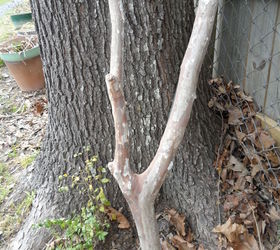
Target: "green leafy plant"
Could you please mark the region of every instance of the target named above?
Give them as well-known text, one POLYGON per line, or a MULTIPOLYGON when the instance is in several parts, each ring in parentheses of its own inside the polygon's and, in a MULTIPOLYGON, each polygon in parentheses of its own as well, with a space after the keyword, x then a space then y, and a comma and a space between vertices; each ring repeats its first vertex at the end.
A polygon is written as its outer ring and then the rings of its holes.
POLYGON ((5 66, 5 64, 3 60, 1 58, 0 60, 0 68, 5 66))
MULTIPOLYGON (((72 215, 71 218, 67 218, 49 219, 38 225, 40 227, 48 228, 52 233, 55 239, 52 243, 48 245, 47 249, 63 249, 72 250, 93 249, 98 241, 104 241, 106 236, 108 233, 107 231, 110 226, 105 216, 105 212, 106 206, 110 206, 110 203, 106 197, 102 186, 108 183, 110 180, 105 177, 106 169, 100 166, 96 166, 97 160, 97 155, 86 159, 84 166, 80 172, 72 175, 65 173, 58 177, 60 182, 59 189, 60 192, 67 192, 71 189, 84 194, 88 199, 86 206, 82 207, 80 212, 72 215)), ((84 153, 79 153, 74 156, 75 158, 80 156, 84 153)), ((87 152, 90 149, 85 148, 87 152)))
POLYGON ((11 160, 12 159, 17 157, 17 151, 18 145, 12 145, 11 150, 8 154, 8 156, 11 160))

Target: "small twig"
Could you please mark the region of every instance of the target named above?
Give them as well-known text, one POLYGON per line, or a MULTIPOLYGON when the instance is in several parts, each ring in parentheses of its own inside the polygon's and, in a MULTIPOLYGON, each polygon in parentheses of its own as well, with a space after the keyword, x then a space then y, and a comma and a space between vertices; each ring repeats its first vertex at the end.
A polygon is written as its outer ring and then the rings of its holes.
POLYGON ((258 238, 260 249, 260 250, 264 250, 263 247, 262 243, 261 242, 260 232, 257 221, 255 215, 254 210, 250 204, 251 203, 248 203, 250 208, 252 211, 253 216, 256 226, 258 238))
MULTIPOLYGON (((220 151, 222 147, 224 135, 225 135, 224 128, 224 121, 221 110, 220 113, 220 114, 222 121, 222 129, 221 127, 222 133, 220 137, 220 143, 218 148, 216 164, 215 163, 215 168, 217 171, 217 168, 220 156, 220 151)), ((220 187, 221 171, 219 172, 218 187, 218 192, 217 196, 218 202, 217 200, 218 208, 218 218, 220 226, 221 224, 221 219, 220 202, 220 187)))
POLYGON ((23 116, 23 114, 17 113, 10 115, 0 115, 0 119, 9 119, 10 118, 23 116))

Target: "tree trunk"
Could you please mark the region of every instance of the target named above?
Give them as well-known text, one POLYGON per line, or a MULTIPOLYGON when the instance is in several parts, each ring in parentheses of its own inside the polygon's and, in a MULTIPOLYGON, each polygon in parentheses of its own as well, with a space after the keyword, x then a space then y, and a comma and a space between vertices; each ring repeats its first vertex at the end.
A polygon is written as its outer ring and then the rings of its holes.
MULTIPOLYGON (((12 243, 12 249, 42 249, 49 236, 45 230, 36 230, 31 226, 47 217, 64 216, 77 209, 83 198, 74 193, 69 192, 66 194, 58 192, 58 175, 77 172, 83 160, 75 158, 74 154, 82 151, 83 146, 91 145, 93 154, 98 154, 101 164, 105 165, 113 159, 114 136, 113 120, 104 77, 109 71, 110 20, 107 1, 92 1, 88 0, 76 1, 38 1, 32 0, 32 7, 39 36, 47 89, 49 118, 47 131, 41 152, 31 173, 33 186, 37 194, 32 210, 24 225, 12 243)), ((174 1, 163 0, 157 1, 143 0, 139 1, 125 1, 124 6, 125 19, 124 60, 124 89, 129 117, 131 162, 132 167, 138 172, 142 172, 149 164, 155 153, 166 124, 179 74, 180 64, 184 54, 191 31, 194 18, 193 1, 180 0, 174 1)), ((218 132, 215 120, 207 108, 208 95, 205 69, 201 78, 191 118, 185 136, 173 163, 173 168, 163 187, 158 204, 174 207, 185 213, 199 240, 209 247, 213 246, 213 237, 210 232, 217 222, 216 201, 216 181, 212 164, 214 157, 214 147, 217 143, 218 132)), ((127 206, 115 182, 108 187, 107 193, 114 207, 127 206)))

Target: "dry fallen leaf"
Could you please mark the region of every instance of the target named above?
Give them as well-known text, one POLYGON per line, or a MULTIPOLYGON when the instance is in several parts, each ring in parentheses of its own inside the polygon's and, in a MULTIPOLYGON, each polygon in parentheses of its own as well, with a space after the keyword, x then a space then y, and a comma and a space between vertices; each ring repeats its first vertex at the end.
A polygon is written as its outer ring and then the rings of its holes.
POLYGON ((241 199, 242 198, 235 195, 228 195, 227 194, 226 199, 224 203, 224 211, 228 211, 237 207, 238 207, 239 203, 241 199))
POLYGON ((168 217, 169 220, 171 224, 175 226, 178 233, 179 234, 183 236, 187 235, 186 234, 185 229, 185 217, 184 215, 180 215, 175 209, 171 209, 167 211, 168 217))
POLYGON ((177 250, 194 250, 196 249, 195 245, 190 243, 185 240, 180 236, 179 235, 175 235, 171 240, 174 245, 179 249, 177 250))
POLYGON ((263 168, 258 164, 259 165, 253 165, 253 167, 251 171, 251 176, 254 177, 255 177, 258 172, 262 171, 263 168))
POLYGON ((279 221, 280 219, 280 215, 279 210, 278 212, 274 206, 272 206, 269 211, 269 214, 268 215, 272 221, 279 221))
POLYGON ((236 125, 241 124, 241 121, 238 119, 242 118, 243 115, 241 110, 239 108, 235 107, 232 107, 228 110, 229 114, 228 123, 231 125, 236 125))
POLYGON ((241 172, 243 176, 247 175, 248 172, 246 168, 243 163, 238 160, 237 158, 232 155, 231 155, 227 166, 226 167, 232 170, 237 172, 241 172))
POLYGON ((205 250, 203 245, 200 244, 197 250, 205 250))
POLYGON ((165 240, 165 242, 164 240, 161 244, 162 248, 162 250, 176 250, 172 245, 165 240))
POLYGON ((273 167, 279 166, 280 164, 280 159, 275 152, 271 151, 267 152, 266 155, 267 157, 271 163, 273 167))
POLYGON ((219 94, 226 94, 226 90, 223 86, 219 86, 218 88, 219 92, 219 94))
POLYGON ((208 103, 208 107, 211 108, 213 107, 215 103, 217 98, 215 97, 213 97, 213 99, 212 97, 208 103))
POLYGON ((213 229, 213 232, 218 233, 225 235, 229 242, 233 243, 234 242, 239 242, 239 236, 247 231, 245 227, 244 226, 239 224, 233 223, 232 222, 231 218, 229 218, 225 224, 221 225, 219 225, 213 229))
POLYGON ((117 220, 118 224, 119 222, 118 228, 123 229, 129 229, 130 227, 130 225, 126 217, 121 213, 115 209, 111 207, 106 207, 105 210, 106 214, 109 216, 110 220, 117 220))
POLYGON ((268 149, 273 146, 276 142, 275 141, 267 132, 263 131, 262 130, 258 136, 258 141, 257 139, 255 143, 256 145, 259 149, 265 148, 263 149, 268 149))
POLYGON ((247 232, 244 236, 245 237, 241 237, 240 241, 232 245, 233 249, 236 250, 259 250, 259 247, 257 242, 253 235, 249 235, 247 232))
POLYGON ((240 132, 240 131, 236 129, 235 131, 237 138, 241 144, 242 140, 243 141, 246 136, 246 134, 242 132, 240 132))
POLYGON ((37 115, 42 115, 42 114, 44 110, 44 103, 43 103, 39 101, 37 101, 34 105, 34 114, 37 115))
POLYGON ((243 191, 245 189, 246 181, 245 177, 243 175, 239 175, 234 185, 234 190, 239 190, 243 191))
POLYGON ((188 229, 187 237, 185 237, 188 242, 192 242, 194 240, 194 236, 191 230, 191 228, 188 229))
POLYGON ((249 102, 253 102, 253 98, 250 96, 246 95, 243 91, 238 91, 240 92, 237 92, 238 97, 239 96, 244 100, 248 101, 249 102))
POLYGON ((269 207, 267 201, 280 202, 280 194, 279 190, 269 188, 269 186, 277 187, 280 180, 280 176, 277 171, 280 166, 280 158, 277 152, 277 148, 274 149, 275 141, 268 132, 263 129, 261 121, 256 118, 256 112, 257 108, 253 101, 252 97, 247 95, 240 87, 231 82, 227 83, 222 79, 213 79, 210 84, 214 94, 209 105, 214 111, 228 111, 219 113, 223 118, 224 123, 222 147, 220 150, 214 165, 220 176, 222 197, 221 201, 227 216, 231 216, 232 220, 229 219, 226 223, 215 228, 214 231, 220 233, 219 237, 223 242, 222 246, 226 249, 239 250, 251 250, 262 248, 256 240, 257 234, 257 228, 262 240, 270 238, 270 221, 276 221, 280 220, 280 214, 275 207, 269 207), (252 207, 253 207, 256 218, 252 215, 252 207), (217 103, 221 106, 217 110, 217 103), (248 233, 254 232, 254 236, 248 233))

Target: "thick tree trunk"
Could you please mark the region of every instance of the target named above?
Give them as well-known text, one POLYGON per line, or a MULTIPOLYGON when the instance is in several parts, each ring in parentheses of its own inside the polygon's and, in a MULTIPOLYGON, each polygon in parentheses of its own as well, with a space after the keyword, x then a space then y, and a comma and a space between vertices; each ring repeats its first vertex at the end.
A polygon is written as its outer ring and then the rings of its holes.
MULTIPOLYGON (((104 77, 109 71, 110 22, 107 1, 99 0, 67 1, 32 1, 32 5, 40 40, 49 104, 49 117, 47 133, 40 155, 32 172, 32 182, 37 194, 31 214, 11 245, 13 249, 42 249, 49 236, 46 231, 33 229, 31 225, 47 217, 66 215, 78 208, 82 198, 73 193, 62 194, 58 192, 58 176, 66 172, 78 172, 82 159, 74 158, 74 154, 81 151, 83 146, 91 145, 93 154, 98 154, 101 164, 105 165, 113 159, 113 122, 104 77)), ((166 0, 156 1, 142 0, 140 1, 125 1, 124 6, 125 14, 124 89, 129 117, 130 135, 131 166, 138 172, 142 172, 149 164, 155 153, 166 124, 178 78, 180 65, 191 32, 194 16, 192 0, 170 1, 166 0)), ((210 232, 217 221, 216 202, 216 182, 212 162, 218 133, 215 120, 209 111, 207 105, 208 94, 206 81, 201 81, 188 128, 173 164, 173 170, 163 186, 159 202, 174 207, 187 214, 190 222, 199 240, 210 246, 212 245, 213 237, 210 232)), ((118 207, 126 204, 115 182, 106 190, 114 207, 118 207)), ((207 76, 202 74, 202 80, 207 76)))

